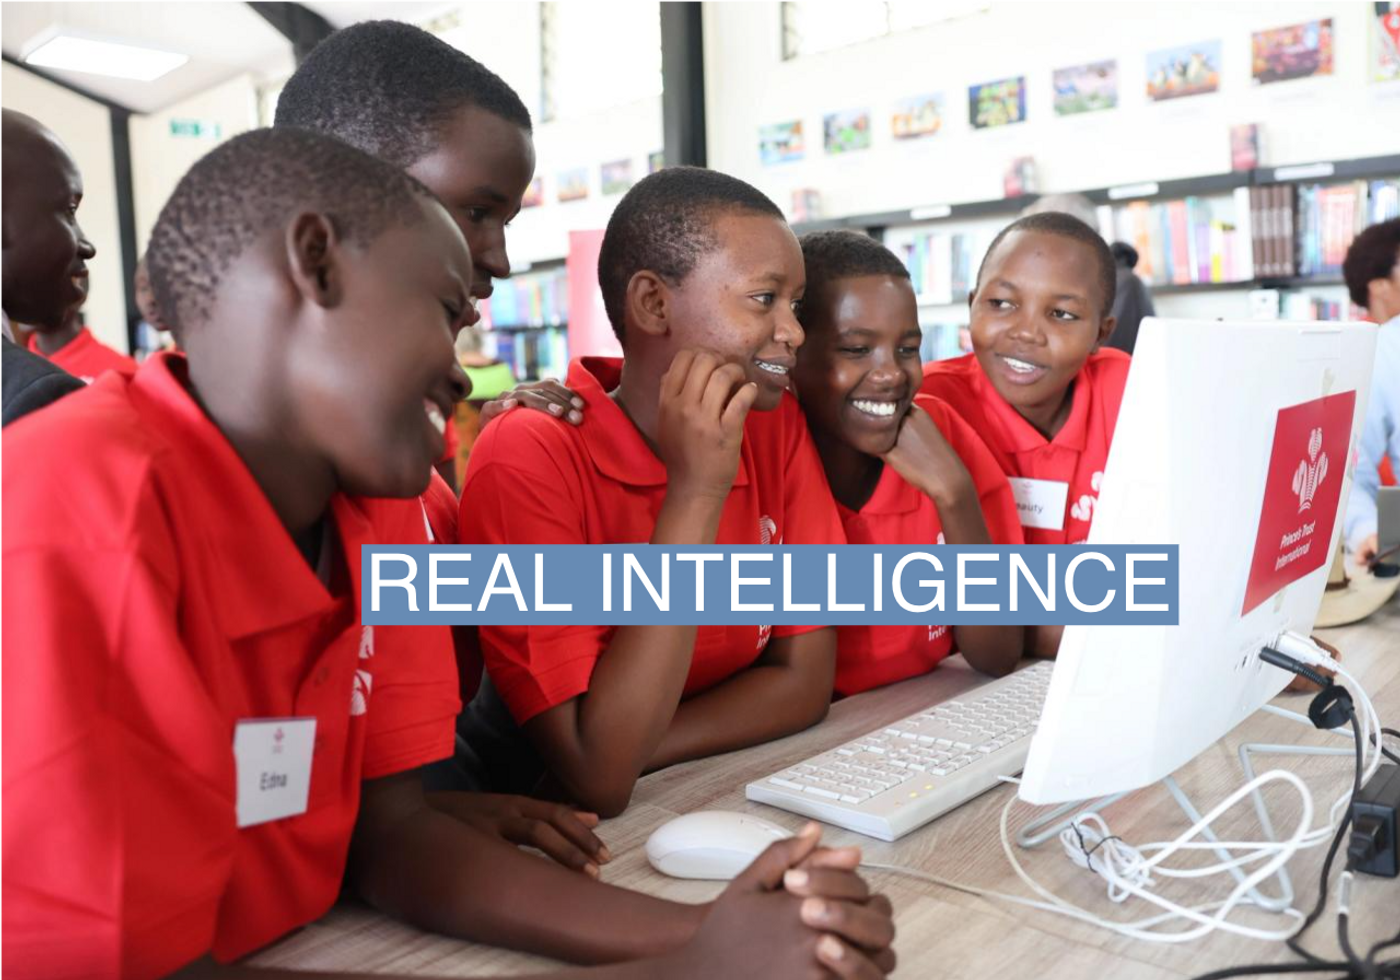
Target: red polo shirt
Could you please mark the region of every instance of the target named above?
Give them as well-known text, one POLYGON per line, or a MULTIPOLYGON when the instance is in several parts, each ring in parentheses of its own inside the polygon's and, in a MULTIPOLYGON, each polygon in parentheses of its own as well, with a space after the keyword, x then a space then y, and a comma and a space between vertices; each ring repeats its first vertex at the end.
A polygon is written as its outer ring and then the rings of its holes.
POLYGON ((45 353, 38 347, 38 333, 31 334, 29 341, 29 350, 49 359, 55 364, 89 384, 109 369, 130 377, 136 373, 138 365, 133 359, 98 341, 86 326, 73 339, 51 355, 45 353))
MULTIPOLYGON (((953 651, 952 629, 944 625, 865 625, 839 627, 835 691, 844 696, 928 672, 953 651)), ((885 466, 873 495, 858 512, 836 503, 849 544, 871 545, 942 545, 943 531, 936 505, 928 496, 905 481, 891 466, 885 466)), ((999 464, 974 431, 947 404, 932 396, 918 395, 914 402, 928 413, 970 473, 993 544, 1022 544, 1022 535, 1013 495, 999 464)))
POLYGON ((925 363, 921 392, 944 399, 977 432, 1010 481, 1020 506, 1026 544, 1076 544, 1086 541, 1132 359, 1121 351, 1105 348, 1091 355, 1074 380, 1069 418, 1052 440, 1047 440, 997 392, 972 354, 949 360, 925 363), (1064 509, 1033 516, 1028 502, 1062 499, 1064 509))
MULTIPOLYGON (((586 401, 583 424, 574 427, 539 411, 514 411, 499 417, 484 429, 472 449, 462 497, 458 531, 461 542, 499 545, 644 543, 650 540, 667 488, 666 468, 607 392, 617 384, 620 360, 586 357, 572 362, 565 384, 586 401)), ((777 410, 751 413, 747 418, 737 475, 722 513, 716 544, 844 544, 840 522, 803 417, 794 399, 785 395, 777 410)), ((611 640, 614 626, 483 626, 480 631, 486 669, 518 723, 586 692, 595 662, 611 640)), ((686 697, 706 689, 754 663, 771 635, 796 635, 818 627, 700 625, 685 689, 686 697)))
POLYGON ((459 703, 447 630, 360 626, 359 548, 368 542, 423 542, 421 508, 399 507, 400 527, 370 522, 358 498, 334 496, 325 581, 309 567, 238 455, 186 391, 183 356, 163 353, 145 364, 134 380, 114 374, 7 429, 4 437, 3 934, 5 968, 27 976, 163 976, 211 950, 222 961, 241 956, 324 914, 338 897, 363 780, 390 775, 450 755, 459 703), (307 812, 238 830, 233 739, 240 719, 316 718, 307 812))

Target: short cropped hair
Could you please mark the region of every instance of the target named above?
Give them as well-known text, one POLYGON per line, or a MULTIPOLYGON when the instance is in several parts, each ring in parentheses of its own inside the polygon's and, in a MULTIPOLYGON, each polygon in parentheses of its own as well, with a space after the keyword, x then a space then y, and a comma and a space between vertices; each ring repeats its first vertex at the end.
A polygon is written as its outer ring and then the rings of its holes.
POLYGON ((624 340, 624 312, 627 287, 633 276, 642 271, 652 271, 673 285, 680 283, 694 268, 701 257, 719 246, 713 227, 717 218, 731 213, 767 214, 784 221, 782 211, 759 190, 737 178, 705 168, 677 166, 658 171, 635 184, 617 205, 607 225, 598 260, 598 278, 607 315, 619 340, 624 340))
POLYGON ((1097 259, 1103 317, 1111 314, 1116 293, 1116 262, 1108 245, 1099 233, 1079 218, 1064 212, 1046 211, 1020 217, 999 232, 988 248, 978 269, 975 289, 980 287, 987 261, 1006 237, 1015 232, 1028 232, 1054 235, 1085 244, 1093 250, 1097 259))
POLYGON ((327 214, 342 240, 364 246, 391 226, 409 226, 424 219, 420 199, 437 200, 424 186, 395 166, 329 137, 296 129, 262 129, 242 134, 213 150, 187 171, 163 208, 152 233, 146 257, 149 278, 164 325, 179 335, 207 318, 225 271, 255 240, 289 221, 298 211, 311 210, 327 214))
POLYGON ((1377 279, 1389 279, 1400 259, 1400 219, 1393 219, 1367 227, 1354 239, 1346 255, 1343 265, 1343 275, 1351 301, 1360 307, 1367 307, 1369 299, 1368 284, 1377 279))
MULTIPOLYGON (((911 275, 905 265, 885 246, 868 235, 849 230, 833 230, 807 233, 800 238, 806 274, 806 296, 812 297, 829 282, 840 279, 867 276, 885 276, 909 280, 911 275)), ((804 326, 808 325, 812 304, 804 303, 800 308, 799 319, 804 326)))
POLYGON ((506 82, 477 61, 421 28, 398 21, 364 21, 337 31, 314 48, 286 84, 278 99, 274 125, 298 127, 328 134, 406 169, 440 145, 442 128, 463 106, 477 106, 532 132, 531 115, 515 91, 506 82))

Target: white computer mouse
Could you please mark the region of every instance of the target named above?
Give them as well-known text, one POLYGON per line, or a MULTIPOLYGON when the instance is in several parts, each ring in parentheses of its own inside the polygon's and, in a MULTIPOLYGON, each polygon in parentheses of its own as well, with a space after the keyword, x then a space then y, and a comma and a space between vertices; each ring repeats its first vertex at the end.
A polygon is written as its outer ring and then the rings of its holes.
POLYGON ((680 816, 659 827, 646 842, 647 859, 655 869, 669 877, 727 881, 737 876, 764 850, 773 842, 793 836, 791 831, 761 818, 733 811, 703 811, 680 816))

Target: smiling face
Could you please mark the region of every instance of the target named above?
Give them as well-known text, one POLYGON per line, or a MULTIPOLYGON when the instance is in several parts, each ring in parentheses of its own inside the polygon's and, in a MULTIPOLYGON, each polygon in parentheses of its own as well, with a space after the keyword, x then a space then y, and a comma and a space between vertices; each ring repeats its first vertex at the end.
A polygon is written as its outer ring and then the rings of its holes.
POLYGON ((292 360, 299 427, 329 461, 344 491, 370 496, 408 497, 425 490, 433 463, 443 455, 445 421, 451 417, 454 403, 469 394, 470 385, 456 360, 454 345, 459 330, 477 319, 468 302, 473 264, 464 239, 439 204, 421 199, 427 219, 408 227, 389 227, 365 248, 340 247, 342 297, 325 312, 321 328, 298 331, 288 344, 287 357, 292 360))
POLYGON ((809 424, 817 438, 839 441, 870 457, 884 455, 894 446, 902 422, 921 383, 920 332, 915 296, 909 279, 885 275, 871 275, 830 280, 804 301, 808 337, 797 358, 796 385, 809 424))
POLYGON ((691 271, 679 284, 669 284, 666 297, 667 342, 672 354, 686 347, 702 347, 745 369, 747 379, 759 387, 754 409, 767 411, 778 407, 796 361, 795 351, 803 344, 804 334, 794 312, 806 286, 801 248, 785 220, 763 214, 740 212, 723 214, 713 220, 713 234, 719 245, 702 254, 691 271))
POLYGON ((1103 305, 1096 252, 1087 244, 1045 232, 1016 231, 1007 235, 986 258, 977 289, 970 301, 972 342, 979 365, 1000 395, 1042 431, 1057 429, 1067 414, 1069 388, 1084 363, 1113 330, 1114 321, 1103 305))
POLYGON ((5 311, 13 318, 44 332, 61 330, 69 312, 84 303, 88 289, 87 261, 96 254, 77 221, 77 212, 83 196, 82 179, 72 158, 54 136, 31 119, 7 112, 5 122, 5 151, 3 167, 3 286, 5 311))
POLYGON ((466 239, 475 267, 470 285, 473 301, 488 298, 492 290, 492 280, 509 277, 511 268, 505 241, 505 228, 520 210, 521 202, 535 171, 535 155, 531 136, 522 127, 478 106, 468 104, 455 113, 439 131, 437 148, 408 168, 408 173, 428 187, 443 202, 466 239))

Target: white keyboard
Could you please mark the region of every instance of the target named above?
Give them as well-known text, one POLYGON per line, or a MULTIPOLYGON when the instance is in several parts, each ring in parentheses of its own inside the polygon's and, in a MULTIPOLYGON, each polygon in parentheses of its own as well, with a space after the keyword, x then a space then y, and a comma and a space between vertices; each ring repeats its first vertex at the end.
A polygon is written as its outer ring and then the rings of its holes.
POLYGON ((943 702, 746 786, 746 797, 890 842, 995 786, 1001 777, 1022 771, 1050 682, 1052 662, 1042 660, 950 701, 943 702))

